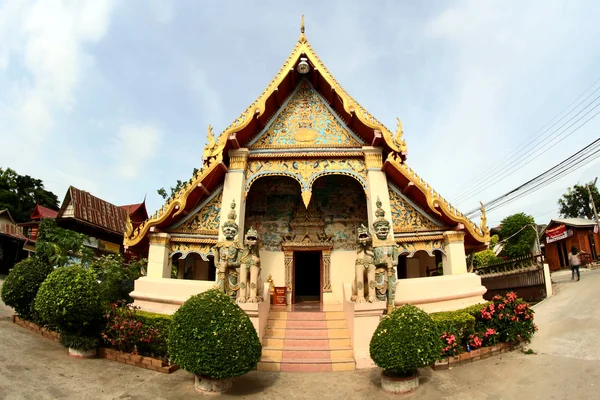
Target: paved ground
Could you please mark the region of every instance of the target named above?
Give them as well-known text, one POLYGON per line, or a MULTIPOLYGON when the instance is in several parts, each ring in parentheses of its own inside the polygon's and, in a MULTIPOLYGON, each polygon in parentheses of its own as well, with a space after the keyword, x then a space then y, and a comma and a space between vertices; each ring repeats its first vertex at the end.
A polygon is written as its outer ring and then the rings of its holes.
MULTIPOLYGON (((531 346, 538 354, 531 355, 515 352, 444 371, 423 370, 419 391, 401 398, 410 399, 583 399, 600 398, 600 349, 596 337, 600 331, 600 312, 597 306, 600 270, 582 272, 581 282, 572 282, 569 275, 554 275, 556 295, 536 306, 536 319, 540 329, 531 346)), ((196 399, 200 397, 193 388, 193 377, 184 371, 167 375, 137 368, 106 360, 79 360, 68 357, 59 345, 12 324, 9 318, 13 311, 0 304, 0 399, 196 399)), ((237 380, 233 391, 223 398, 272 399, 378 399, 399 398, 383 394, 379 388, 379 369, 337 373, 251 373, 237 380)))

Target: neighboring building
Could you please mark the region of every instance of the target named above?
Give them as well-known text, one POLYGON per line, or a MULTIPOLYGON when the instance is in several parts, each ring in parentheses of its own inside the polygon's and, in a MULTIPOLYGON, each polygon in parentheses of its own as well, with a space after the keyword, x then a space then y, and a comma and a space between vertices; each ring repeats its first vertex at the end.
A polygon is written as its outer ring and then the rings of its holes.
POLYGON ((23 249, 24 244, 28 242, 27 236, 23 235, 22 228, 15 223, 7 208, 3 210, 0 210, 0 275, 6 275, 15 263, 27 257, 27 253, 23 249))
POLYGON ((61 227, 88 235, 89 241, 85 244, 94 249, 97 255, 116 253, 124 253, 122 245, 123 241, 123 235, 126 229, 129 213, 133 226, 137 225, 148 216, 144 203, 136 204, 119 207, 74 187, 70 186, 56 218, 57 224, 61 227))
POLYGON ((52 219, 56 219, 58 211, 53 210, 38 204, 33 210, 30 216, 31 221, 19 224, 23 229, 23 234, 29 239, 28 243, 23 248, 30 253, 35 252, 35 242, 36 244, 40 224, 42 220, 48 218, 52 219))
POLYGON ((578 250, 582 250, 590 254, 592 260, 597 260, 600 247, 600 235, 598 232, 598 227, 595 221, 583 218, 563 218, 559 219, 552 219, 545 229, 541 238, 544 242, 545 246, 545 256, 551 270, 554 271, 564 268, 569 268, 568 257, 568 253, 574 245, 578 250))
POLYGON ((287 288, 288 304, 312 297, 321 303, 340 304, 344 302, 343 286, 354 280, 358 229, 362 223, 372 229, 378 200, 393 229, 387 239, 399 247, 397 304, 412 302, 430 311, 454 309, 480 302, 485 291, 478 276, 467 272, 465 254, 484 249, 490 240, 483 211, 481 227, 468 219, 438 193, 406 164, 407 151, 400 120, 395 135, 348 95, 322 63, 302 33, 290 56, 263 93, 245 112, 218 136, 209 126, 203 166, 164 206, 138 227, 128 230, 124 244, 131 249, 149 248, 148 276, 137 280, 133 296, 140 307, 154 311, 171 310, 192 294, 213 288, 215 279, 212 247, 224 238, 223 229, 234 201, 235 211, 232 221, 239 227, 237 238, 240 242, 251 226, 258 231, 263 281, 271 275, 275 286, 287 288), (435 270, 439 262, 443 263, 443 276, 428 277, 428 271, 435 270), (171 265, 176 265, 180 276, 188 279, 171 279, 171 265))

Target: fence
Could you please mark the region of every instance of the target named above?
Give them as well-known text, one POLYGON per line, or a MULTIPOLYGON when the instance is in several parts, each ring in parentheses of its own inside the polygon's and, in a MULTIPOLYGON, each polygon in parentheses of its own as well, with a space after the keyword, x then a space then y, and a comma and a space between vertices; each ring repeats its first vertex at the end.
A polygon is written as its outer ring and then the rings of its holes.
POLYGON ((542 255, 536 256, 528 256, 499 262, 476 270, 475 273, 481 276, 482 284, 488 289, 484 297, 487 300, 491 300, 493 296, 498 294, 503 296, 506 292, 515 291, 519 297, 527 301, 539 301, 546 297, 546 290, 542 255))

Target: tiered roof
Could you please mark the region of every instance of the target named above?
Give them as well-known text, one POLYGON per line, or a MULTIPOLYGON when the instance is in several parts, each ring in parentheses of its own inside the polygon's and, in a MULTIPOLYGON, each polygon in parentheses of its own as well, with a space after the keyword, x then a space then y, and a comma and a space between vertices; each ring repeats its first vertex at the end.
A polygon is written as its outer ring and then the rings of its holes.
POLYGON ((204 150, 204 165, 179 191, 169 198, 164 206, 138 227, 127 233, 124 245, 134 246, 144 241, 148 232, 160 230, 172 225, 189 213, 195 205, 207 198, 221 182, 227 170, 228 151, 244 147, 264 129, 284 103, 302 81, 309 79, 311 85, 352 132, 370 145, 383 147, 384 161, 383 169, 391 180, 407 194, 435 214, 444 222, 451 226, 466 230, 466 243, 476 247, 489 240, 489 232, 485 226, 485 212, 482 221, 483 230, 459 212, 443 198, 406 165, 407 149, 400 120, 395 135, 347 93, 327 69, 308 42, 302 23, 301 34, 291 53, 279 71, 260 96, 218 136, 213 135, 212 126, 208 128, 207 144, 204 150), (302 70, 300 64, 308 65, 308 72, 302 70))

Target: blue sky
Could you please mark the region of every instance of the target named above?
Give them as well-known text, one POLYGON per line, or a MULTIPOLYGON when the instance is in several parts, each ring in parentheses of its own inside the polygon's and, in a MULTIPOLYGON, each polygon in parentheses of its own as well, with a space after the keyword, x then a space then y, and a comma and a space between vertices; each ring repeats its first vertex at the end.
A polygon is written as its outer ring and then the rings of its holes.
MULTIPOLYGON (((600 23, 600 2, 590 1, 375 1, 306 1, 300 2, 262 1, 48 1, 4 0, 0 2, 0 165, 40 178, 62 199, 69 183, 116 204, 140 202, 146 194, 150 213, 163 203, 156 190, 190 178, 193 168, 200 166, 208 123, 219 133, 261 93, 289 55, 299 35, 300 16, 305 13, 307 37, 321 59, 348 92, 394 132, 397 116, 403 120, 409 165, 450 201, 470 183, 544 125, 600 77, 600 23)), ((524 168, 457 206, 465 212, 546 170, 600 136, 600 116, 524 168)), ((525 211, 542 223, 557 215, 557 200, 569 185, 600 176, 600 159, 545 188, 488 215, 490 226, 513 212, 525 211)))

